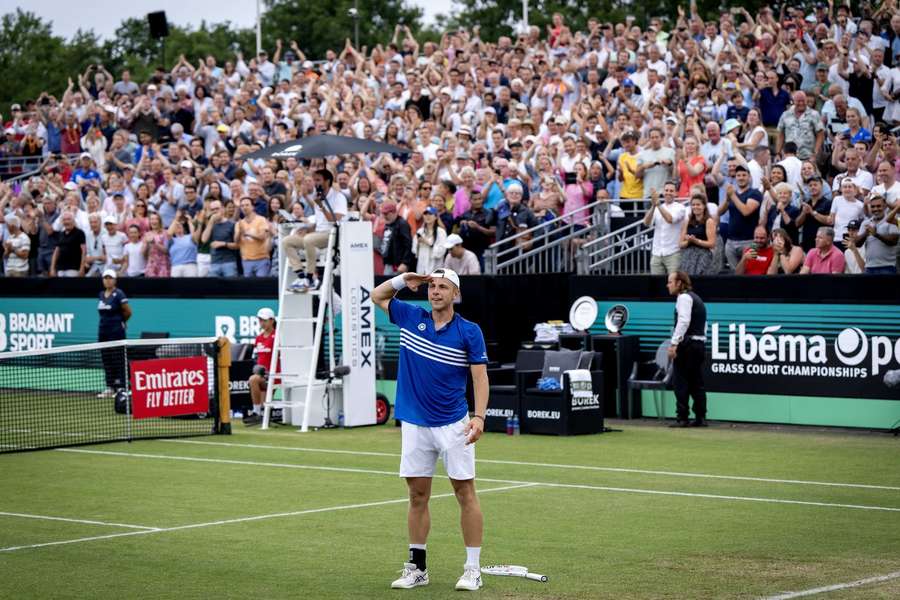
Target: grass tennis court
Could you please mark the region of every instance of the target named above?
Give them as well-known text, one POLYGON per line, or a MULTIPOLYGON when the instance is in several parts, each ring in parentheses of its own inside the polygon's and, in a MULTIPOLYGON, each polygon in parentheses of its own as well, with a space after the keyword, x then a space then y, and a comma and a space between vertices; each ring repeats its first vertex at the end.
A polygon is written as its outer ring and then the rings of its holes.
MULTIPOLYGON (((264 432, 236 424, 234 435, 110 444, 0 456, 0 598, 435 598, 450 595, 464 559, 456 502, 446 479, 435 482, 428 556, 431 586, 409 590, 388 589, 406 557, 405 486, 395 475, 399 460, 399 430, 391 426, 297 434, 287 426, 264 432)), ((550 576, 547 584, 514 578, 485 577, 484 598, 757 598, 900 572, 900 439, 882 434, 715 427, 705 430, 672 430, 648 422, 617 424, 624 432, 574 438, 487 434, 478 445, 478 476, 486 527, 482 564, 513 563, 550 576)), ((823 598, 895 598, 900 596, 900 578, 824 593, 823 598)))

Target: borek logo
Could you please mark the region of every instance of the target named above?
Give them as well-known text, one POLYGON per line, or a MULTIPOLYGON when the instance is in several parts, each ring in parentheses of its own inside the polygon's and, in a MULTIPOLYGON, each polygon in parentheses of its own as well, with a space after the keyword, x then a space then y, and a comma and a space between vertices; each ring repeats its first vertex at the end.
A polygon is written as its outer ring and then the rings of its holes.
MULTIPOLYGON (((746 330, 746 324, 729 323, 725 344, 720 343, 720 323, 712 323, 712 361, 784 363, 781 374, 828 375, 824 372, 806 372, 810 365, 826 365, 829 361, 829 344, 824 336, 781 333, 782 325, 765 327, 758 337, 746 330)), ((900 361, 900 338, 893 340, 886 336, 867 336, 861 328, 851 327, 838 332, 833 344, 833 354, 840 365, 856 368, 832 375, 862 377, 878 375, 885 367, 895 361, 900 361)), ((775 374, 777 367, 773 366, 768 368, 747 369, 748 373, 775 374)), ((718 372, 730 372, 743 373, 743 369, 717 369, 713 367, 718 372)))

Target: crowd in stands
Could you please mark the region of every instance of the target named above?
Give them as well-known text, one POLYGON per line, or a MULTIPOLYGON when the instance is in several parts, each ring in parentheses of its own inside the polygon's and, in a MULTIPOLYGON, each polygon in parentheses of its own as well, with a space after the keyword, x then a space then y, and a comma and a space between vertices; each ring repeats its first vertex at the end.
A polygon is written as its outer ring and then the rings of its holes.
POLYGON ((147 81, 134 82, 127 71, 114 75, 98 64, 77 76, 59 98, 49 92, 14 105, 4 117, 0 157, 42 156, 39 174, 0 185, 4 271, 7 276, 92 276, 110 267, 124 277, 269 276, 282 255, 300 272, 304 255, 320 247, 329 221, 320 214, 318 185, 324 181, 347 202, 344 217, 373 222, 377 273, 428 271, 446 263, 464 274, 481 272, 489 244, 506 239, 527 249, 530 236, 516 234, 560 216, 588 231, 596 200, 613 215, 654 226, 652 271, 660 274, 683 268, 692 274, 857 273, 896 272, 900 183, 900 6, 889 0, 861 15, 846 5, 820 4, 806 11, 784 5, 779 14, 767 7, 754 15, 736 7, 708 21, 679 7, 677 19, 611 23, 596 15, 578 32, 558 13, 545 31, 533 27, 516 36, 483 41, 478 29, 447 32, 438 43, 419 43, 407 27, 397 26, 392 41, 369 50, 346 43, 313 64, 294 43, 251 57, 181 57, 170 71, 159 67, 147 81), (375 139, 408 148, 411 154, 356 155, 319 160, 247 160, 245 155, 268 145, 324 132, 375 139), (290 247, 277 248, 278 226, 287 216, 310 219, 310 229, 296 228, 290 247))

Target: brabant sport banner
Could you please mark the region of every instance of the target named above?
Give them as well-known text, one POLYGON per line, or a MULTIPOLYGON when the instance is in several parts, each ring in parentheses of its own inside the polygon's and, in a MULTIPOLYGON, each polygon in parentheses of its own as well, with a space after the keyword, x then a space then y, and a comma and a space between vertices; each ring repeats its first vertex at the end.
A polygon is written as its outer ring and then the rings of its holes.
POLYGON ((133 418, 138 419, 161 417, 168 417, 209 412, 209 375, 207 358, 203 356, 135 361, 130 362, 133 418))

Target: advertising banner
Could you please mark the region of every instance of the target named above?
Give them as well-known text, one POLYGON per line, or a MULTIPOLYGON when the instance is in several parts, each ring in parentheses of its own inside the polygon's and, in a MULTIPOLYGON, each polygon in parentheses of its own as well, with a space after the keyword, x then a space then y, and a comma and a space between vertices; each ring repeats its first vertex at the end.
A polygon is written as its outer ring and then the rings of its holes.
POLYGON ((209 376, 206 356, 191 357, 134 361, 130 363, 133 418, 138 419, 185 415, 209 412, 209 376))
POLYGON ((351 368, 349 374, 343 378, 343 407, 346 426, 370 425, 376 423, 375 404, 376 359, 375 306, 371 299, 371 292, 374 286, 372 235, 371 223, 362 221, 342 223, 340 239, 342 271, 341 286, 341 295, 344 299, 344 306, 341 315, 341 344, 343 365, 351 368))
MULTIPOLYGON (((879 305, 740 303, 725 302, 708 302, 706 384, 708 391, 753 394, 766 394, 900 400, 900 307, 879 305)), ((670 335, 674 321, 674 298, 672 302, 623 302, 632 314, 625 332, 640 335, 642 350, 654 352, 661 341, 670 335)), ((601 315, 616 302, 598 302, 601 315)), ((595 324, 596 334, 604 326, 595 324)))

